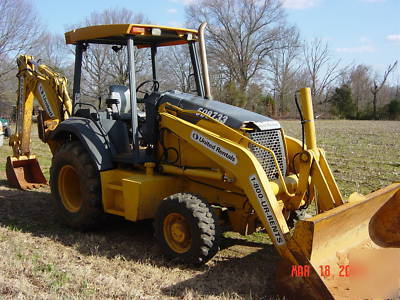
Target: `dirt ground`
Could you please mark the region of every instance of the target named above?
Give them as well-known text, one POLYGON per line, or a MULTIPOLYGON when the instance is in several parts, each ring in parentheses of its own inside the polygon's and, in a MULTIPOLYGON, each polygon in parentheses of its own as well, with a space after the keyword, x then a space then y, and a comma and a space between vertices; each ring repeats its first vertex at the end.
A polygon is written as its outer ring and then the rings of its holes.
POLYGON ((201 298, 209 299, 218 298, 266 298, 274 295, 274 290, 264 288, 271 285, 273 270, 267 270, 278 257, 272 245, 264 245, 243 240, 224 239, 222 249, 214 259, 205 266, 197 269, 189 268, 165 260, 154 242, 151 223, 131 223, 116 219, 108 222, 104 228, 95 232, 83 233, 70 230, 58 222, 49 204, 51 200, 47 189, 28 193, 10 189, 2 188, 0 192, 1 209, 0 246, 0 296, 13 298, 18 296, 48 298, 59 296, 114 298, 136 297, 149 299, 175 297, 184 299, 201 298))
MULTIPOLYGON (((6 156, 10 153, 9 147, 3 146, 0 151, 0 298, 85 298, 186 299, 280 299, 274 285, 274 273, 279 256, 267 237, 262 234, 244 238, 234 234, 226 234, 222 241, 221 250, 205 267, 189 268, 164 259, 153 239, 153 231, 151 222, 132 223, 113 217, 99 231, 83 233, 71 230, 62 225, 57 218, 51 205, 51 196, 47 187, 35 191, 25 192, 8 187, 4 169, 6 156)), ((347 196, 353 191, 365 193, 400 179, 400 122, 381 122, 321 121, 316 125, 320 144, 327 152, 327 156, 342 192, 347 196)), ((50 164, 50 154, 45 145, 41 144, 34 134, 32 151, 38 156, 46 177, 50 164)), ((283 125, 289 135, 299 136, 298 122, 284 120, 283 125)))

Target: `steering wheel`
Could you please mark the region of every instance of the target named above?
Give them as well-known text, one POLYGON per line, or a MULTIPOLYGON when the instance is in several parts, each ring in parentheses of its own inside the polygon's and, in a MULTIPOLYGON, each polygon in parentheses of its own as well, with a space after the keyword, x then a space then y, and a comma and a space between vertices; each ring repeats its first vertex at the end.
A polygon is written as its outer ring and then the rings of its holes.
POLYGON ((136 93, 140 93, 138 92, 145 94, 145 95, 150 93, 154 91, 155 92, 157 92, 159 89, 159 82, 156 80, 146 80, 139 84, 136 89, 136 93), (142 91, 143 90, 139 90, 145 85, 149 83, 152 83, 151 89, 147 89, 142 91))

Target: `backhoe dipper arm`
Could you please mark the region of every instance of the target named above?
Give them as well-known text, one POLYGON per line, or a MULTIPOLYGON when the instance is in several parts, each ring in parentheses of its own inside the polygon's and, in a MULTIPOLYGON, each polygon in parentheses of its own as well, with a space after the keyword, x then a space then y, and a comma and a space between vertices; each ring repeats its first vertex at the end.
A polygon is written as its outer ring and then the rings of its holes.
POLYGON ((56 128, 59 122, 67 118, 71 115, 72 107, 72 103, 67 91, 67 82, 66 78, 53 71, 45 65, 37 63, 32 56, 22 55, 17 58, 18 70, 19 70, 17 75, 19 82, 17 93, 17 119, 16 132, 10 139, 10 144, 13 148, 13 157, 30 156, 30 137, 32 118, 33 102, 36 97, 44 112, 42 116, 43 120, 44 133, 41 137, 45 142, 48 134, 56 128))

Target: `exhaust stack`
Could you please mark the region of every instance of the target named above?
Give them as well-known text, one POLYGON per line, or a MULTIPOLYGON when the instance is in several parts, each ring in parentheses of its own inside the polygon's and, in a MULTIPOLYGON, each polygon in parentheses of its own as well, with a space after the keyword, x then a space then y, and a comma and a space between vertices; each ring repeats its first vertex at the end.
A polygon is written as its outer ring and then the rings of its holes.
POLYGON ((208 65, 207 60, 205 42, 204 33, 207 22, 203 22, 199 27, 198 31, 199 33, 199 37, 200 55, 204 85, 205 91, 205 98, 208 99, 212 99, 210 84, 208 69, 208 65))

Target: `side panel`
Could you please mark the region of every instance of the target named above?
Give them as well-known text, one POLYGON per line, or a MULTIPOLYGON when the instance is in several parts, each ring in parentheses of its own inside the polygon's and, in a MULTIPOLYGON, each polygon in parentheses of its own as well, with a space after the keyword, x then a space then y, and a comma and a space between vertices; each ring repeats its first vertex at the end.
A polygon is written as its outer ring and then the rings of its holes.
MULTIPOLYGON (((131 177, 123 180, 123 185, 125 206, 129 208, 129 205, 132 200, 130 196, 132 191, 138 190, 139 200, 136 220, 140 220, 154 218, 154 217, 159 205, 163 199, 171 195, 182 191, 181 177, 176 176, 154 175, 150 176, 138 173, 131 177)), ((133 221, 133 216, 128 209, 126 213, 126 218, 133 221)))
POLYGON ((99 170, 100 171, 108 170, 113 168, 112 155, 114 151, 113 147, 108 138, 95 124, 92 120, 84 118, 72 117, 60 123, 50 137, 50 140, 58 140, 69 139, 71 134, 72 135, 79 139, 88 151, 99 170))
POLYGON ((155 175, 146 175, 144 171, 140 170, 132 171, 117 169, 101 172, 102 192, 103 205, 105 212, 122 216, 129 220, 133 221, 154 218, 157 209, 161 201, 168 196, 182 191, 182 186, 181 177, 175 176, 155 175))

